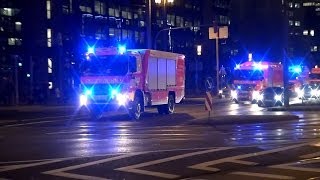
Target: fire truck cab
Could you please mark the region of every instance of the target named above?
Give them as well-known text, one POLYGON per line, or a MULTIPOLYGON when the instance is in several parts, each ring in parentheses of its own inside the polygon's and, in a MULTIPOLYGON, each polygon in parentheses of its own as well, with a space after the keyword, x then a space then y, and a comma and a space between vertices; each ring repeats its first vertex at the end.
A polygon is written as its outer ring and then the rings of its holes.
POLYGON ((121 107, 125 108, 133 119, 140 119, 141 113, 145 111, 145 107, 155 106, 160 114, 170 114, 174 112, 175 104, 180 102, 185 97, 185 55, 148 49, 135 49, 127 50, 123 45, 117 48, 103 48, 89 49, 85 59, 81 67, 81 82, 80 105, 88 108, 93 118, 97 119, 101 118, 103 111, 107 109, 115 110, 121 107))
POLYGON ((283 68, 280 63, 276 63, 263 61, 259 62, 251 61, 247 61, 243 63, 236 66, 234 72, 233 89, 231 92, 232 100, 237 103, 241 101, 249 101, 253 103, 256 103, 259 97, 260 91, 267 87, 283 87, 283 68))

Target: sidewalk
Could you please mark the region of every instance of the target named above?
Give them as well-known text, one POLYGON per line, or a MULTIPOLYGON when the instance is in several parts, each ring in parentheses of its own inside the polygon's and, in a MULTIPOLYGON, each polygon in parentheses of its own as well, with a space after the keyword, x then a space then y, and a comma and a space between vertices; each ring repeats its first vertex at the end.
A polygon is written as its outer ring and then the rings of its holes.
POLYGON ((320 105, 318 104, 314 104, 316 105, 291 105, 288 107, 272 107, 266 109, 269 111, 320 111, 320 105))
POLYGON ((299 119, 299 116, 293 115, 228 115, 224 116, 212 116, 209 118, 204 118, 192 120, 191 124, 202 125, 217 125, 236 124, 240 124, 259 123, 273 122, 282 121, 288 121, 292 120, 299 119))

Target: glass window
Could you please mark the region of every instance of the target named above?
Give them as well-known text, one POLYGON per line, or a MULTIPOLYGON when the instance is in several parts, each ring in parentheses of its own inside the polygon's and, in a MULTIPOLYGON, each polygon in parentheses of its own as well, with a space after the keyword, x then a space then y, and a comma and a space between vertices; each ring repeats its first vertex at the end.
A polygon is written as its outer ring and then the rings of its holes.
POLYGON ((295 26, 300 26, 300 24, 301 26, 300 21, 295 21, 295 26))
POLYGON ((109 36, 115 36, 115 29, 113 28, 109 28, 109 36))
POLYGON ((15 38, 8 38, 8 45, 12 45, 10 46, 15 45, 15 38))
POLYGON ((300 3, 295 3, 295 8, 300 8, 300 3))
POLYGON ((52 58, 48 58, 48 73, 51 74, 52 72, 52 58))
POLYGON ((289 25, 292 26, 293 25, 293 21, 291 20, 289 20, 289 25))
POLYGON ((292 8, 293 8, 293 3, 291 2, 289 2, 289 7, 292 8))
POLYGON ((120 13, 119 9, 115 9, 115 17, 120 17, 120 13))
POLYGON ((102 15, 103 15, 107 14, 105 12, 105 7, 106 9, 105 4, 106 3, 99 1, 96 0, 95 3, 95 13, 102 15))
POLYGON ((52 47, 52 30, 51 29, 47 29, 47 47, 52 47))
POLYGON ((310 36, 314 36, 315 34, 314 30, 310 30, 310 36))
POLYGON ((49 0, 47 0, 46 3, 47 17, 47 19, 51 19, 51 1, 49 0))
POLYGON ((115 9, 111 8, 110 7, 108 11, 109 15, 110 16, 115 16, 115 9))
POLYGON ((15 22, 15 27, 16 31, 20 32, 22 28, 22 23, 20 22, 15 22))
POLYGON ((308 35, 308 30, 304 30, 303 33, 303 35, 308 35))

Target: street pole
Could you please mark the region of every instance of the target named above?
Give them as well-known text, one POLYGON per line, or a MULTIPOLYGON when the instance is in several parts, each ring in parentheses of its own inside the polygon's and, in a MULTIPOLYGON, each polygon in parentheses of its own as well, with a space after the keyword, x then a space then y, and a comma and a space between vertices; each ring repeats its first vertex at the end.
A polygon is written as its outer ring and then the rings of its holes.
POLYGON ((14 67, 15 71, 15 100, 17 106, 19 103, 19 88, 18 73, 18 58, 17 56, 13 56, 15 57, 14 65, 15 69, 14 67))
POLYGON ((30 56, 30 76, 31 74, 30 81, 30 102, 33 102, 33 79, 34 81, 33 77, 34 73, 33 72, 33 67, 34 69, 33 64, 34 66, 32 56, 30 56))
POLYGON ((219 29, 217 26, 217 31, 216 46, 216 76, 217 88, 217 92, 218 92, 220 87, 219 86, 219 29))
POLYGON ((284 92, 284 105, 285 107, 289 107, 289 99, 290 99, 288 83, 288 68, 287 55, 288 37, 288 24, 287 7, 287 1, 285 0, 284 2, 283 9, 284 7, 283 12, 284 13, 283 15, 284 37, 284 41, 283 58, 283 74, 284 92))
POLYGON ((152 0, 147 0, 147 15, 148 13, 147 20, 147 48, 150 49, 152 48, 152 33, 151 35, 152 23, 151 25, 152 21, 151 16, 152 16, 152 12, 151 8, 152 4, 152 0))

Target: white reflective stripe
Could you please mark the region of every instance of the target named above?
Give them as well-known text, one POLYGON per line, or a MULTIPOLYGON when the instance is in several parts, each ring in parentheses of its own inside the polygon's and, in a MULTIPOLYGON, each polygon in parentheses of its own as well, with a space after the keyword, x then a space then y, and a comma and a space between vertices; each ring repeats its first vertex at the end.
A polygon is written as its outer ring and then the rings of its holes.
POLYGON ((288 176, 279 175, 271 174, 258 173, 248 172, 244 172, 238 171, 240 172, 233 172, 229 174, 237 175, 250 176, 263 178, 278 179, 286 180, 289 179, 295 179, 294 177, 288 176))

